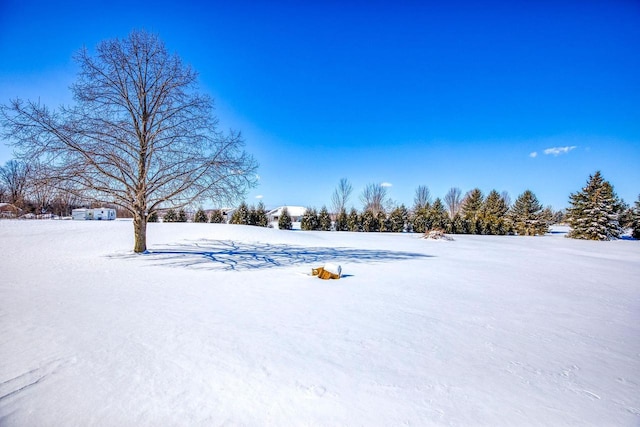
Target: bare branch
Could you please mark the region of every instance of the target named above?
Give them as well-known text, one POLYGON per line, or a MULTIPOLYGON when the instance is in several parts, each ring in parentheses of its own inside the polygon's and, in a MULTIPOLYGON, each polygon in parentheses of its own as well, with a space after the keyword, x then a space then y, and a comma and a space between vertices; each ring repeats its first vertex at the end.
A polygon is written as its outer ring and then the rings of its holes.
POLYGON ((462 194, 460 189, 456 187, 452 187, 447 193, 444 198, 444 200, 448 208, 449 215, 451 219, 460 211, 462 201, 461 198, 461 194, 462 194))
POLYGON ((385 206, 387 203, 387 188, 379 184, 368 184, 364 189, 361 196, 361 200, 364 206, 365 211, 369 210, 373 212, 374 215, 385 211, 385 206))
POLYGON ((332 196, 332 205, 335 213, 338 213, 344 210, 346 210, 346 206, 349 199, 353 190, 352 186, 346 178, 341 178, 339 182, 338 186, 335 190, 332 196))

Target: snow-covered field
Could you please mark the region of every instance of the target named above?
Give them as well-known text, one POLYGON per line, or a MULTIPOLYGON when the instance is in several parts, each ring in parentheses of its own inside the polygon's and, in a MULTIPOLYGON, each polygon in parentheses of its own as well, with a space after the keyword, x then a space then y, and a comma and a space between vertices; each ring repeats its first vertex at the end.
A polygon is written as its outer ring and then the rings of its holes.
POLYGON ((133 255, 131 222, 0 221, 0 426, 14 426, 389 425, 595 425, 636 426, 640 424, 640 241, 591 242, 565 239, 560 231, 543 237, 456 236, 453 242, 421 240, 418 235, 286 231, 215 224, 149 224, 149 255, 133 255), (326 282, 305 274, 327 261, 341 263, 345 278, 326 282))

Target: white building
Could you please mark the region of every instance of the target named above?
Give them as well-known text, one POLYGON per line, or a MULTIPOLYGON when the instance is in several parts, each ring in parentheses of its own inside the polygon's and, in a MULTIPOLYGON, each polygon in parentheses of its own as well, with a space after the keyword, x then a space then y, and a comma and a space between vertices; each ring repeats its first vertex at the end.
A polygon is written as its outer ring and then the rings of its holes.
POLYGON ((281 206, 268 212, 267 213, 268 221, 274 228, 278 228, 278 221, 281 215, 284 208, 286 207, 292 222, 293 228, 300 228, 300 222, 302 218, 306 211, 306 207, 296 206, 281 206))
POLYGON ((88 208, 72 209, 72 220, 116 220, 116 213, 115 209, 102 207, 102 208, 88 208))

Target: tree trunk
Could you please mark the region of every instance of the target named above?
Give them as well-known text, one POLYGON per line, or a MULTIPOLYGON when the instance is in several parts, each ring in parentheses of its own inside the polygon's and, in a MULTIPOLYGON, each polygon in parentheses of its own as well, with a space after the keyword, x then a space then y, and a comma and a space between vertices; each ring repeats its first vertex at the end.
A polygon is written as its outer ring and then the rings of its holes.
POLYGON ((146 233, 147 219, 145 214, 136 213, 133 220, 134 230, 134 253, 141 253, 146 252, 146 233))

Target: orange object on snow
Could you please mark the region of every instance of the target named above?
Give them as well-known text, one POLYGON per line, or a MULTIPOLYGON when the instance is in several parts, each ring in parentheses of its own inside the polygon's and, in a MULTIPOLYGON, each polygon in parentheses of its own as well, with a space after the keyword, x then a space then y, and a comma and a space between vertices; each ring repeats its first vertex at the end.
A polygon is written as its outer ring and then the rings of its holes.
POLYGON ((341 266, 327 263, 323 267, 313 268, 312 271, 312 275, 317 276, 321 279, 325 280, 334 279, 340 279, 341 275, 341 266))

